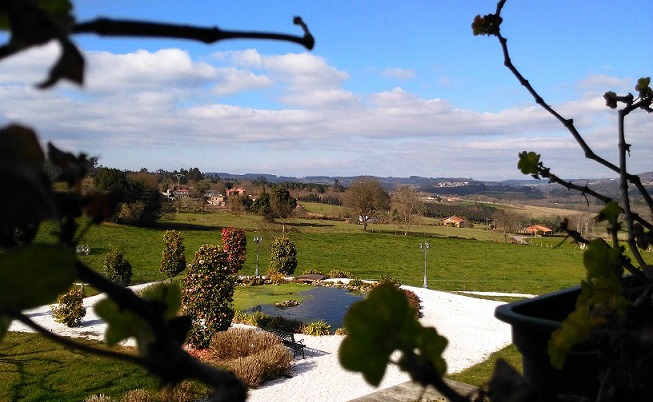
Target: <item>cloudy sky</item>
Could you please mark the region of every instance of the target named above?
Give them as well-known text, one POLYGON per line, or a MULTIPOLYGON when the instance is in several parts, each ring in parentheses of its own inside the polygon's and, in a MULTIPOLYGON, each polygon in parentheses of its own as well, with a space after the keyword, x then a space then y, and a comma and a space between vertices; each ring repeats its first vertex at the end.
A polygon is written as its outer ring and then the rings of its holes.
MULTIPOLYGON (((172 22, 227 29, 303 33, 292 21, 294 15, 302 16, 316 38, 316 47, 310 52, 295 44, 245 40, 226 41, 211 45, 175 40, 114 38, 80 35, 73 37, 88 61, 85 87, 63 84, 48 92, 35 89, 33 85, 44 80, 59 48, 53 44, 0 61, 0 123, 18 122, 35 128, 43 139, 67 150, 98 156, 102 165, 131 170, 197 168, 204 172, 259 173, 286 175, 470 177, 485 180, 522 178, 516 167, 518 152, 525 150, 541 153, 545 164, 564 177, 614 177, 613 173, 584 160, 580 148, 554 118, 540 109, 505 67, 497 38, 473 37, 470 26, 475 15, 494 12, 494 1, 380 1, 322 0, 241 2, 206 0, 201 2, 116 0, 106 1, 82 0, 74 3, 77 19, 82 22, 99 16, 172 22)), ((507 37, 514 63, 547 101, 574 122, 596 153, 616 162, 616 114, 604 106, 603 93, 608 90, 623 94, 633 91, 638 77, 653 75, 653 41, 653 2, 636 0, 567 0, 537 1, 510 0, 504 10, 503 34, 507 37)), ((653 171, 653 118, 640 111, 627 120, 628 141, 634 145, 629 165, 634 172, 653 171)))

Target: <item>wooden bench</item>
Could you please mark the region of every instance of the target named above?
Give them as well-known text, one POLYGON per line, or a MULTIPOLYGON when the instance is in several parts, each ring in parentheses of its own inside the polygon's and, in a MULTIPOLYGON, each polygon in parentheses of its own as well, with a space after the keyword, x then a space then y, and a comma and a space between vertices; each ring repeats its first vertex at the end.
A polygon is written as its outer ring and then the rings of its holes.
POLYGON ((305 358, 304 351, 304 347, 303 340, 296 341, 293 333, 281 330, 274 328, 264 327, 262 329, 275 335, 281 339, 284 345, 293 351, 293 357, 301 354, 302 358, 305 358))

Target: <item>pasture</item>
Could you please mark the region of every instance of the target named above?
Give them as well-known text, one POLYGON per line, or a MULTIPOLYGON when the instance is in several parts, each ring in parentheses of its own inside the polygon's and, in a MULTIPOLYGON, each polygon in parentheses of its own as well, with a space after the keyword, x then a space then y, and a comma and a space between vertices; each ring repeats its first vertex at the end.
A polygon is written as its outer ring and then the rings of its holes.
MULTIPOLYGON (((112 247, 117 247, 131 263, 134 271, 133 282, 138 283, 159 280, 164 276, 159 272, 164 230, 174 229, 182 232, 188 263, 192 260, 195 251, 204 243, 220 244, 220 228, 231 226, 245 229, 248 239, 247 260, 240 274, 254 275, 257 245, 251 240, 255 235, 264 237, 258 248, 260 273, 264 275, 268 267, 269 246, 274 237, 286 235, 296 244, 299 264, 296 273, 313 270, 325 273, 335 269, 351 272, 355 278, 376 280, 389 274, 407 285, 422 286, 424 271, 424 254, 419 248, 420 243, 429 242, 430 247, 425 256, 429 288, 448 291, 473 290, 540 294, 577 284, 584 275, 582 264, 582 252, 568 243, 556 248, 559 239, 536 239, 538 246, 507 244, 501 235, 484 228, 452 228, 433 225, 434 220, 422 219, 420 224, 412 226, 408 236, 396 225, 371 225, 366 233, 360 225, 345 223, 344 219, 319 219, 295 218, 275 223, 265 223, 261 217, 249 214, 237 215, 227 213, 187 214, 170 215, 153 227, 141 228, 105 223, 91 228, 79 243, 90 245, 90 254, 81 258, 94 269, 101 270, 104 254, 112 247)), ((47 237, 52 228, 44 227, 40 236, 47 237)))

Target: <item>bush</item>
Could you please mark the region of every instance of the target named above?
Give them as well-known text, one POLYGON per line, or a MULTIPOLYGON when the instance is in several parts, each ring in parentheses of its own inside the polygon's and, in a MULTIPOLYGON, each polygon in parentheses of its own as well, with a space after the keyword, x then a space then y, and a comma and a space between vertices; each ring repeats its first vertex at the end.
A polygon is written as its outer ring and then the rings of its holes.
POLYGON ((329 324, 322 320, 315 322, 311 323, 305 326, 303 330, 303 334, 316 336, 329 335, 331 327, 329 324))
POLYGON ((160 271, 165 274, 169 279, 181 273, 185 269, 186 265, 185 247, 183 244, 182 234, 178 231, 174 230, 167 230, 163 235, 164 242, 160 271))
POLYGON ((389 283, 393 285, 397 288, 398 288, 402 285, 400 281, 396 278, 390 275, 383 275, 377 283, 377 286, 382 284, 389 283))
POLYGON ((341 335, 346 336, 348 334, 346 328, 342 327, 344 328, 339 328, 335 330, 335 335, 341 335))
POLYGON ((265 284, 265 280, 260 276, 240 276, 236 279, 236 283, 237 285, 246 286, 259 286, 265 284))
POLYGON ((324 275, 323 273, 318 270, 314 269, 308 269, 310 270, 306 270, 301 274, 306 275, 313 274, 324 275))
POLYGON ((356 291, 360 292, 369 291, 377 285, 373 283, 368 283, 361 280, 361 279, 356 278, 349 281, 349 282, 346 287, 349 291, 356 291))
POLYGON ((339 270, 335 269, 337 270, 332 270, 326 275, 330 278, 350 278, 353 276, 351 272, 339 270))
POLYGON ((228 263, 226 254, 219 246, 203 245, 195 254, 193 261, 189 264, 187 276, 185 280, 182 296, 182 312, 192 319, 192 327, 189 334, 188 342, 195 348, 202 349, 207 347, 212 337, 216 332, 227 330, 231 324, 234 315, 233 302, 233 297, 235 286, 235 276, 231 272, 231 268, 228 263))
POLYGON ((74 327, 79 325, 86 314, 86 309, 83 304, 84 292, 79 287, 75 286, 66 293, 59 296, 56 301, 57 305, 53 305, 51 308, 54 321, 64 324, 69 327, 74 327))
POLYGON ((232 268, 232 273, 237 273, 243 266, 246 260, 246 251, 247 241, 244 229, 239 229, 232 227, 228 228, 223 228, 221 234, 224 252, 227 254, 227 260, 232 268))
POLYGON ((282 273, 283 274, 289 276, 293 275, 297 266, 297 253, 294 244, 286 237, 276 237, 273 241, 270 247, 270 256, 269 260, 270 266, 270 270, 282 273))
POLYGON ((277 336, 264 331, 248 329, 231 328, 227 331, 216 334, 211 341, 210 348, 213 353, 211 363, 231 371, 250 388, 256 388, 266 380, 276 378, 289 373, 293 359, 292 355, 277 336))
POLYGON ((421 318, 423 316, 422 309, 421 301, 417 295, 413 292, 409 290, 405 289, 402 289, 403 291, 406 295, 410 306, 415 310, 416 316, 417 318, 421 318))
POLYGON ((286 280, 285 275, 279 272, 272 269, 269 269, 266 275, 266 281, 267 283, 278 284, 283 284, 288 282, 288 280, 286 280))
POLYGON ((103 269, 107 277, 111 280, 126 286, 131 283, 132 273, 132 265, 124 258, 124 254, 120 251, 114 248, 110 249, 105 256, 103 265, 103 269))

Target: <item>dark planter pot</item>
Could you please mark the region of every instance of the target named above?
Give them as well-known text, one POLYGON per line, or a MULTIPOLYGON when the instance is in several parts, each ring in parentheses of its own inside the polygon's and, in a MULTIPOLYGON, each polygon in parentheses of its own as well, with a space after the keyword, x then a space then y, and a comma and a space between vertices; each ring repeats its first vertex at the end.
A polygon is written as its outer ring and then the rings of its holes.
POLYGON ((549 363, 549 358, 547 352, 548 342, 552 332, 560 327, 561 323, 574 308, 576 300, 580 292, 579 286, 564 290, 499 306, 495 311, 495 316, 500 320, 510 324, 512 328, 512 341, 522 355, 524 377, 538 390, 544 401, 555 399, 555 395, 570 394, 584 396, 594 400, 599 386, 597 377, 598 352, 592 351, 572 350, 567 356, 562 370, 554 369, 549 363))

